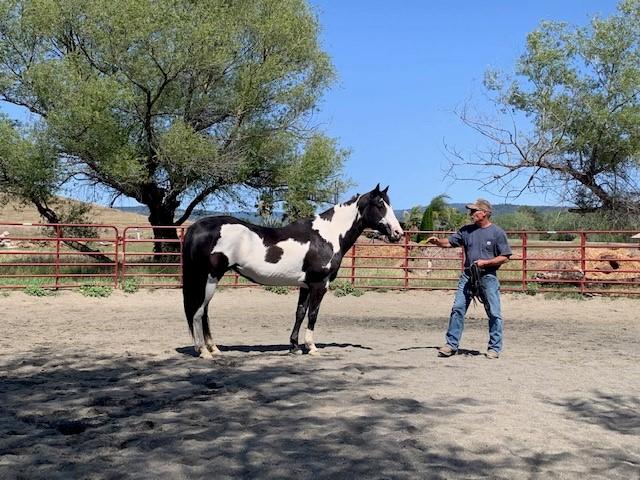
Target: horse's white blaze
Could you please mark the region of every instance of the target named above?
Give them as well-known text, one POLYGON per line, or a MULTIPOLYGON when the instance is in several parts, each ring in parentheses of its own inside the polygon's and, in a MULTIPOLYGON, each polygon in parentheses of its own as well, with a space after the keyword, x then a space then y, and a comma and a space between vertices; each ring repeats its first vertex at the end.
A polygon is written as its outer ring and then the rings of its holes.
POLYGON ((304 259, 309 249, 310 242, 301 243, 289 238, 274 245, 282 250, 282 255, 276 263, 272 263, 265 260, 268 248, 264 244, 261 237, 241 224, 226 224, 221 227, 221 236, 211 253, 223 253, 228 259, 230 265, 235 265, 239 272, 257 282, 267 285, 289 285, 304 286, 305 274, 302 268, 304 259))
POLYGON ((356 201, 348 205, 338 205, 334 206, 334 213, 331 220, 326 220, 317 215, 312 223, 312 229, 316 230, 322 238, 331 243, 334 253, 340 252, 340 236, 344 237, 347 232, 353 226, 359 215, 356 201))
POLYGON ((390 205, 383 201, 386 208, 386 212, 385 216, 381 219, 380 223, 384 224, 389 226, 391 232, 403 232, 403 231, 391 205, 390 205))

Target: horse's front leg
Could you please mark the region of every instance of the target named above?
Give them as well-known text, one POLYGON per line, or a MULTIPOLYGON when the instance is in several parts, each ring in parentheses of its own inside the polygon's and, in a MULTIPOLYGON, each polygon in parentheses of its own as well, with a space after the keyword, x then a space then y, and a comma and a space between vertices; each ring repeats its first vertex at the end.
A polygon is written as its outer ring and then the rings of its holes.
POLYGON ((299 330, 302 322, 307 312, 309 305, 309 289, 302 287, 300 289, 294 326, 290 338, 291 347, 290 349, 290 353, 298 354, 303 353, 299 345, 299 330))
POLYGON ((313 334, 321 302, 327 290, 327 283, 318 283, 310 286, 309 314, 308 315, 308 325, 305 334, 305 343, 309 354, 317 354, 317 348, 314 342, 313 334))

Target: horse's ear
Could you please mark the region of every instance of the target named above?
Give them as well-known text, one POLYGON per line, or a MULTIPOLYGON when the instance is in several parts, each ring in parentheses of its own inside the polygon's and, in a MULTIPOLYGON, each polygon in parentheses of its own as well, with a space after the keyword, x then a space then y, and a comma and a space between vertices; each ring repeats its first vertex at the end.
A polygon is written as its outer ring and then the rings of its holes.
POLYGON ((387 194, 387 192, 389 188, 389 186, 385 187, 387 188, 383 188, 385 189, 380 192, 383 194, 387 194))
POLYGON ((380 193, 380 185, 379 182, 373 190, 373 193, 380 193))

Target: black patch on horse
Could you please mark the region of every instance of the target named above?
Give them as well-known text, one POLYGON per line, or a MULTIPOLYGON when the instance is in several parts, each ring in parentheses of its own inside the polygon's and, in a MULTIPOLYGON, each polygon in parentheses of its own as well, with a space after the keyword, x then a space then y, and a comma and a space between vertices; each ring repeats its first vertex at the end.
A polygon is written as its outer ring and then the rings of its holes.
POLYGON ((284 252, 283 249, 275 245, 273 245, 268 247, 265 257, 265 261, 269 263, 273 263, 274 264, 279 262, 284 252))
POLYGON ((331 208, 319 214, 320 218, 327 221, 331 221, 334 215, 335 211, 333 207, 331 207, 331 208))

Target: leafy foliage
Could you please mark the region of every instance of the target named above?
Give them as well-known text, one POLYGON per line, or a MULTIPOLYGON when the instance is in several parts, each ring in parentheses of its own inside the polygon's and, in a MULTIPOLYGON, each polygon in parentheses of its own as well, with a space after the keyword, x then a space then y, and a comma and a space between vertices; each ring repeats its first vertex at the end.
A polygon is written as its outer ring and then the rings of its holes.
MULTIPOLYGON (((442 194, 433 198, 427 207, 423 208, 418 206, 412 207, 405 215, 404 223, 407 230, 416 229, 423 231, 448 230, 455 230, 466 223, 466 219, 465 215, 447 203, 448 195, 442 194)), ((424 239, 424 235, 420 234, 416 237, 416 241, 420 241, 424 239)))
POLYGON ((640 0, 622 0, 619 5, 617 14, 605 19, 594 18, 588 27, 576 27, 554 22, 544 22, 528 35, 526 50, 516 65, 516 77, 510 78, 501 72, 487 72, 484 85, 492 95, 500 120, 496 121, 469 113, 468 108, 460 113, 462 120, 488 140, 489 148, 479 153, 479 160, 469 160, 455 151, 454 169, 459 166, 469 172, 469 166, 477 166, 482 178, 477 178, 484 186, 514 197, 526 190, 556 193, 559 198, 569 201, 583 212, 602 210, 633 216, 640 212, 639 164, 640 132, 637 127, 640 122, 640 43, 640 0))
MULTIPOLYGON (((237 188, 278 190, 291 217, 308 212, 312 202, 325 200, 327 191, 342 187, 338 176, 346 154, 333 140, 309 127, 309 117, 334 76, 330 59, 319 47, 317 19, 304 0, 212 1, 164 0, 141 2, 130 0, 7 0, 0 5, 0 98, 35 113, 37 121, 23 129, 6 121, 0 122, 0 174, 2 191, 43 204, 65 185, 89 184, 135 199, 149 208, 152 225, 183 224, 195 207, 212 197, 232 196, 237 188), (173 218, 179 205, 187 205, 181 218, 173 218)), ((50 222, 56 212, 44 206, 41 212, 50 222)))

